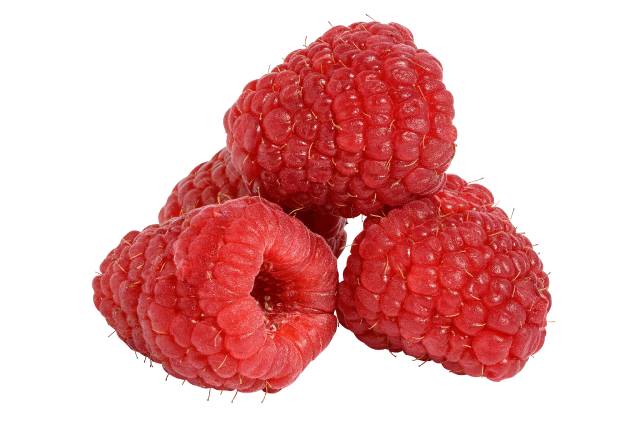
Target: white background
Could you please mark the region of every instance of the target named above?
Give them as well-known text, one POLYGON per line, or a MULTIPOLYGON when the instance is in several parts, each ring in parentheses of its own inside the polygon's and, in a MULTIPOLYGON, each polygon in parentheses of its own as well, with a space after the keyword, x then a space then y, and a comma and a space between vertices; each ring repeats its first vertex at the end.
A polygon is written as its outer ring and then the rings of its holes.
MULTIPOLYGON (((490 2, 333 1, 282 3, 127 1, 2 1, 0 8, 0 90, 1 260, 0 361, 1 426, 110 427, 396 427, 465 428, 538 427, 550 425, 638 427, 637 406, 639 339, 638 163, 640 78, 637 12, 617 2, 533 3, 529 6, 490 2), (248 81, 261 75, 290 51, 317 37, 333 25, 368 19, 364 12, 383 22, 396 21, 412 29, 416 42, 442 60, 446 84, 455 97, 458 152, 450 170, 470 180, 481 178, 507 212, 515 208, 514 221, 538 246, 551 279, 552 307, 546 345, 515 378, 498 383, 450 374, 434 363, 421 366, 406 356, 369 350, 341 328, 330 346, 291 387, 262 401, 262 393, 240 394, 232 405, 229 392, 206 399, 208 391, 168 379, 160 367, 149 368, 116 338, 92 305, 91 279, 102 259, 127 231, 152 223, 172 186, 196 164, 205 160, 224 145, 223 115, 248 81)), ((350 238, 359 231, 359 221, 349 224, 350 238)))

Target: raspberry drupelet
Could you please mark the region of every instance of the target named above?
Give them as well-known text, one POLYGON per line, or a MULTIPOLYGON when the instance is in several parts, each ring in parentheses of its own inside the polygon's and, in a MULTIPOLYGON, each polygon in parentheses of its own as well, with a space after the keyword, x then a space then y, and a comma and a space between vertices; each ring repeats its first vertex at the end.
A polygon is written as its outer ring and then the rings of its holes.
POLYGON ((225 390, 276 392, 293 382, 303 370, 329 343, 336 329, 336 319, 334 315, 337 278, 336 259, 322 237, 311 233, 299 220, 287 215, 277 206, 255 197, 245 197, 220 204, 206 206, 145 229, 128 233, 103 262, 93 284, 95 305, 122 340, 134 350, 161 364, 169 374, 199 386, 225 390))
POLYGON ((253 192, 290 209, 309 207, 346 217, 378 213, 386 207, 400 206, 412 200, 436 192, 444 183, 444 174, 455 153, 456 128, 451 124, 454 116, 453 100, 442 81, 442 67, 438 60, 425 50, 416 47, 411 32, 401 25, 372 22, 333 27, 307 47, 292 52, 269 73, 247 84, 237 101, 226 113, 224 122, 231 160, 253 192))
MULTIPOLYGON (((219 204, 228 200, 250 195, 252 195, 237 171, 229 161, 229 155, 227 149, 222 149, 210 160, 197 166, 174 187, 158 217, 160 223, 208 204, 219 204)), ((298 218, 313 232, 322 236, 338 258, 346 243, 347 236, 345 231, 346 219, 341 217, 308 209, 294 210, 291 214, 298 218)))
POLYGON ((404 352, 421 360, 434 360, 454 373, 485 377, 496 381, 511 377, 520 371, 529 358, 543 346, 546 330, 546 316, 551 304, 548 288, 549 281, 539 257, 526 237, 518 233, 504 212, 493 205, 493 197, 487 189, 477 184, 468 184, 457 176, 449 175, 444 188, 435 195, 392 210, 385 217, 367 217, 363 231, 355 239, 338 292, 338 315, 340 323, 355 334, 361 341, 373 348, 404 352))

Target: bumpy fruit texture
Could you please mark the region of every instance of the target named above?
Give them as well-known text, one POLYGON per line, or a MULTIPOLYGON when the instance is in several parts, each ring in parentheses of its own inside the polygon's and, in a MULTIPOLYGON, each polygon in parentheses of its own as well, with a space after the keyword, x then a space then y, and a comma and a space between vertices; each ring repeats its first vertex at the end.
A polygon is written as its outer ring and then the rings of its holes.
MULTIPOLYGON (((252 194, 245 184, 237 171, 230 162, 228 150, 222 149, 209 161, 201 164, 196 167, 175 186, 159 214, 159 222, 161 223, 173 217, 178 216, 200 207, 210 204, 219 204, 228 200, 250 195, 252 194)), ((293 211, 292 214, 301 220, 311 231, 320 235, 324 238, 336 256, 340 255, 346 243, 347 234, 345 230, 346 220, 342 217, 307 209, 293 211)))
POLYGON ((141 232, 131 231, 106 258, 93 282, 95 305, 121 338, 134 350, 162 364, 169 374, 199 386, 225 390, 276 392, 294 381, 306 366, 327 346, 337 328, 334 313, 337 278, 335 258, 321 237, 310 233, 301 222, 287 215, 274 205, 254 197, 247 197, 216 205, 210 205, 173 218, 162 224, 149 226, 141 232))
POLYGON ((220 204, 226 201, 244 196, 250 196, 250 193, 236 169, 229 162, 229 153, 224 149, 215 154, 211 160, 198 165, 184 178, 175 185, 165 204, 160 211, 158 216, 160 224, 171 218, 185 214, 196 208, 211 204, 220 204))
POLYGON ((345 217, 377 213, 386 206, 395 207, 439 190, 444 182, 444 173, 455 152, 456 130, 452 124, 454 113, 452 97, 443 84, 441 63, 425 50, 416 48, 411 32, 401 25, 372 22, 333 27, 307 47, 292 52, 271 72, 248 84, 234 105, 227 112, 224 120, 231 160, 253 191, 288 208, 313 207, 345 217))
POLYGON ((540 349, 545 339, 546 316, 551 304, 548 288, 549 281, 538 256, 527 237, 517 232, 504 212, 493 205, 493 197, 487 189, 477 184, 468 184, 457 176, 449 175, 444 189, 432 197, 410 203, 402 208, 392 210, 384 218, 368 217, 363 232, 355 239, 338 293, 338 315, 340 322, 371 348, 403 352, 422 360, 435 360, 454 373, 485 377, 496 381, 511 377, 521 370, 529 357, 540 349))

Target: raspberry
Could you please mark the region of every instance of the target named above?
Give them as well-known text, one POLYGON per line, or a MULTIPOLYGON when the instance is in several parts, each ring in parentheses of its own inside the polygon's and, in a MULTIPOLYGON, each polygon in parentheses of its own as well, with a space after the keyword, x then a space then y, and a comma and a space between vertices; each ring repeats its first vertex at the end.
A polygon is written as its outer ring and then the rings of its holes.
POLYGON ((212 204, 219 204, 228 200, 251 195, 236 169, 229 162, 229 153, 224 149, 214 155, 212 159, 197 166, 174 187, 164 206, 160 211, 158 216, 160 224, 173 217, 179 216, 201 206, 212 204))
POLYGON ((345 217, 376 213, 386 207, 399 206, 417 198, 436 192, 444 184, 444 174, 455 152, 456 129, 452 124, 454 113, 452 97, 443 84, 441 63, 425 50, 416 48, 411 32, 401 25, 372 22, 333 27, 307 47, 292 52, 271 72, 247 84, 235 104, 226 112, 224 121, 231 160, 250 186, 252 193, 261 195, 286 207, 313 207, 345 217))
POLYGON ((301 372, 328 344, 337 328, 334 312, 337 280, 336 261, 322 238, 309 232, 301 222, 283 213, 279 208, 256 197, 245 197, 216 205, 209 205, 143 230, 128 233, 100 265, 101 274, 93 279, 94 303, 121 339, 133 349, 162 364, 168 373, 198 386, 246 392, 260 390, 275 392, 293 382, 301 372))
MULTIPOLYGON (((229 152, 223 148, 209 161, 201 164, 194 168, 188 176, 183 179, 175 186, 158 216, 160 224, 175 216, 181 215, 199 207, 210 204, 219 204, 230 199, 251 195, 250 191, 243 182, 239 174, 229 161, 229 152)), ((294 213, 311 231, 320 235, 325 239, 336 256, 340 255, 346 243, 346 232, 344 228, 347 222, 344 218, 307 209, 302 209, 294 213)))
POLYGON ((338 292, 338 316, 341 323, 371 348, 403 352, 422 360, 435 360, 454 373, 485 377, 496 381, 513 376, 523 367, 529 357, 540 349, 545 339, 546 316, 551 304, 548 288, 548 278, 538 256, 525 236, 518 233, 502 210, 493 206, 493 197, 487 189, 477 184, 468 184, 457 176, 449 175, 444 189, 431 197, 409 203, 401 208, 391 210, 385 217, 367 217, 362 233, 355 239, 338 292))

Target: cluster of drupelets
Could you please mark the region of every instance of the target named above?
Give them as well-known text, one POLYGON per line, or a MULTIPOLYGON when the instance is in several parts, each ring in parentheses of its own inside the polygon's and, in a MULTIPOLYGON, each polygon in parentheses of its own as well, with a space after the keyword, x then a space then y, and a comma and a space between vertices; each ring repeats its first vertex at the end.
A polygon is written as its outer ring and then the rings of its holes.
POLYGON ((310 362, 329 344, 339 322, 371 348, 401 351, 422 361, 436 361, 452 372, 501 380, 515 375, 544 342, 547 314, 551 304, 547 276, 529 240, 517 231, 486 188, 445 173, 455 153, 454 101, 442 82, 442 66, 431 54, 415 46, 411 32, 398 24, 372 22, 333 27, 313 43, 289 54, 281 65, 246 86, 224 118, 228 144, 209 161, 199 165, 176 185, 159 215, 159 224, 128 233, 106 258, 93 282, 95 305, 122 340, 135 351, 162 365, 169 374, 199 386, 223 390, 276 392, 293 382, 310 362), (346 218, 366 215, 362 232, 353 241, 342 281, 338 283, 336 260, 346 245, 346 218))

